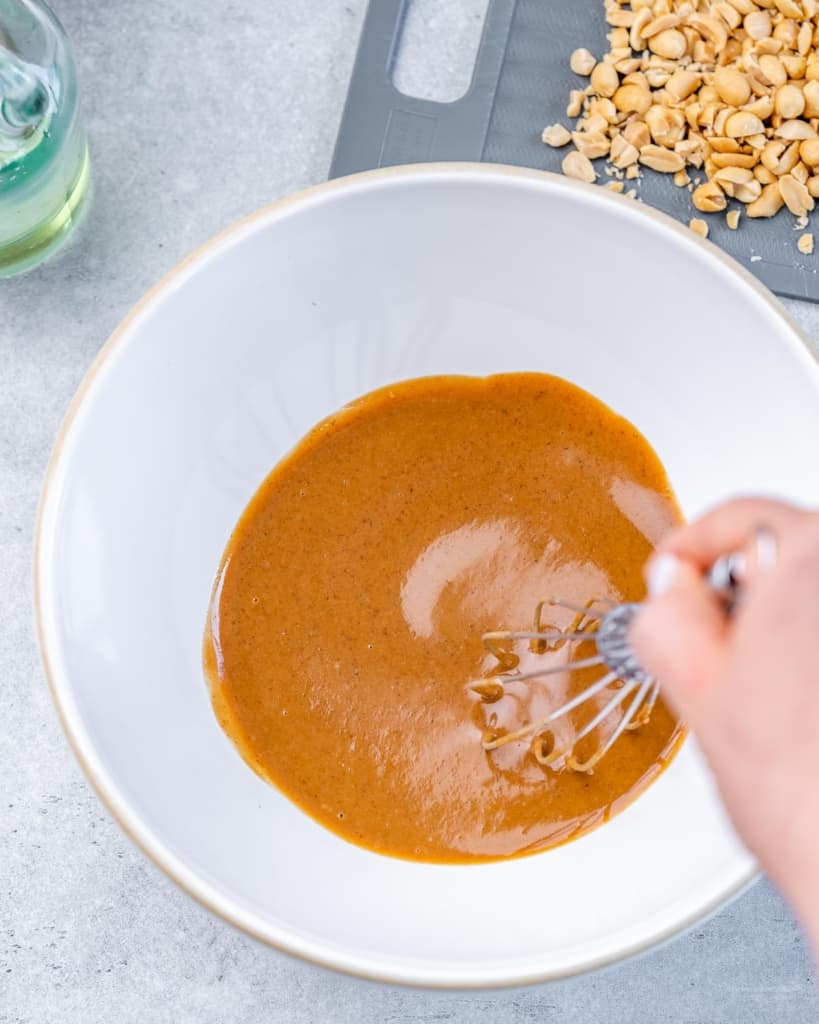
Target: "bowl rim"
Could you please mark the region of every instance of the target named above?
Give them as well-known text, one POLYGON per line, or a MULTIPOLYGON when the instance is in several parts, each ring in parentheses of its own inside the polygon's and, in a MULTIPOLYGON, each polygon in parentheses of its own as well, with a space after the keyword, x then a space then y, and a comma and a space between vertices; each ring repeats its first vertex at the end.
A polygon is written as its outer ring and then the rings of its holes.
POLYGON ((482 180, 503 184, 516 181, 586 196, 586 201, 620 203, 620 212, 653 221, 670 239, 704 247, 704 253, 742 280, 819 363, 819 356, 807 336, 774 295, 737 261, 663 212, 607 190, 545 171, 497 164, 464 162, 415 164, 376 169, 321 183, 265 205, 212 236, 165 273, 134 305, 103 344, 82 379, 61 422, 45 472, 37 510, 33 547, 33 599, 36 634, 44 675, 62 729, 81 768, 96 795, 130 840, 183 891, 225 922, 266 945, 320 966, 368 980, 428 989, 475 990, 528 985, 563 979, 607 967, 648 951, 704 921, 747 889, 758 878, 758 869, 753 865, 735 885, 705 906, 699 906, 668 927, 612 953, 603 954, 570 968, 502 967, 478 981, 459 976, 457 968, 431 975, 415 965, 368 958, 354 950, 346 952, 319 941, 306 940, 278 928, 265 927, 166 848, 162 840, 146 827, 99 762, 74 705, 70 679, 57 668, 57 639, 49 633, 45 612, 49 542, 57 520, 54 481, 76 419, 98 375, 136 323, 163 295, 177 287, 206 261, 264 225, 334 195, 359 190, 387 181, 482 180))

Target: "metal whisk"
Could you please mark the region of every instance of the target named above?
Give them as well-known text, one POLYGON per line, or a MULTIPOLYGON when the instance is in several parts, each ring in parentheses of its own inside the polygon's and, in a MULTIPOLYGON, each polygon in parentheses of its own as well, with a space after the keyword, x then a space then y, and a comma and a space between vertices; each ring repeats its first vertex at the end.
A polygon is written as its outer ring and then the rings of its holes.
MULTIPOLYGON (((537 604, 532 631, 498 631, 484 634, 483 643, 498 661, 499 672, 473 683, 471 688, 488 704, 503 697, 507 684, 525 681, 547 680, 550 676, 599 667, 605 671, 601 677, 550 713, 512 732, 484 735, 483 748, 492 751, 512 742, 532 737, 532 750, 538 762, 553 769, 561 763, 573 771, 590 773, 625 731, 636 729, 648 722, 659 694, 659 682, 640 664, 631 647, 628 635, 629 625, 641 607, 638 603, 613 604, 594 600, 581 607, 559 599, 549 599, 537 604), (554 749, 548 726, 608 689, 615 691, 610 699, 576 735, 570 749, 554 749), (529 650, 538 655, 556 651, 565 645, 572 649, 581 644, 595 644, 595 653, 591 656, 521 672, 516 670, 519 659, 508 648, 514 641, 529 641, 529 650), (602 745, 585 760, 575 756, 576 746, 628 701, 620 720, 602 745), (543 622, 544 609, 550 607, 566 608, 576 613, 571 625, 563 630, 543 622)), ((730 613, 740 597, 739 590, 749 562, 744 552, 736 552, 717 560, 706 575, 708 584, 730 613)), ((756 562, 766 564, 776 561, 775 537, 767 528, 760 527, 756 533, 756 562)))

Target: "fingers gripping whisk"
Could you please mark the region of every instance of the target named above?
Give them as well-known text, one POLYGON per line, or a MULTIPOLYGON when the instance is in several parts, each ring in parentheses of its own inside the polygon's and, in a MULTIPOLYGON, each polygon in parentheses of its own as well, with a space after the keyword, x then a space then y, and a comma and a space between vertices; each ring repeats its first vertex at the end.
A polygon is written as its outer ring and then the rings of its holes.
POLYGON ((632 651, 628 639, 628 628, 639 607, 635 604, 624 604, 603 609, 604 602, 592 601, 581 607, 562 600, 541 601, 537 606, 532 631, 503 631, 483 634, 484 645, 497 660, 499 671, 488 678, 472 683, 472 689, 487 703, 493 703, 504 695, 509 684, 514 682, 549 683, 551 676, 599 667, 600 677, 554 710, 518 729, 498 735, 488 733, 483 740, 484 750, 491 751, 520 740, 531 739, 533 755, 541 765, 555 769, 564 765, 572 771, 590 773, 624 731, 637 728, 648 721, 659 693, 659 684, 641 666, 632 651), (596 713, 576 734, 570 749, 555 749, 550 726, 583 705, 606 696, 610 689, 611 696, 596 713), (569 658, 564 662, 518 671, 518 658, 511 648, 518 641, 528 641, 530 650, 534 655, 566 649, 569 658), (576 755, 577 746, 614 715, 621 708, 619 721, 595 752, 583 760, 576 755), (543 612, 546 607, 570 609, 576 616, 565 630, 543 622, 543 612), (593 646, 595 652, 587 657, 575 657, 575 651, 582 645, 593 646))

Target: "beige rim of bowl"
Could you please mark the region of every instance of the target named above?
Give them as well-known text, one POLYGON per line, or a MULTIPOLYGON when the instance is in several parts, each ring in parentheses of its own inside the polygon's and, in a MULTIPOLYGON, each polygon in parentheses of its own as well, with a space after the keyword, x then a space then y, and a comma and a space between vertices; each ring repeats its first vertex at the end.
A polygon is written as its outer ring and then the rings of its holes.
POLYGON ((53 669, 53 655, 43 622, 44 525, 55 473, 67 438, 92 383, 134 323, 165 291, 177 284, 222 247, 248 233, 256 223, 343 191, 362 190, 391 178, 418 179, 478 176, 487 179, 521 180, 585 192, 589 200, 629 204, 634 216, 649 218, 663 231, 704 247, 744 282, 778 315, 818 362, 819 357, 802 330, 772 295, 756 278, 722 251, 665 214, 598 187, 542 171, 500 165, 471 163, 443 163, 400 166, 365 172, 315 186, 264 207, 222 231, 187 256, 156 283, 131 310, 101 348, 75 394, 60 427, 44 477, 35 526, 33 595, 36 628, 43 669, 60 722, 79 764, 105 807, 133 842, 182 889, 217 916, 257 940, 318 965, 371 980, 425 988, 457 989, 496 988, 533 984, 585 973, 646 952, 707 918, 744 891, 758 876, 753 869, 730 891, 654 937, 569 970, 507 971, 479 983, 445 978, 428 979, 421 971, 365 962, 360 956, 340 953, 294 937, 273 936, 198 877, 143 825, 99 764, 72 704, 68 682, 53 669))

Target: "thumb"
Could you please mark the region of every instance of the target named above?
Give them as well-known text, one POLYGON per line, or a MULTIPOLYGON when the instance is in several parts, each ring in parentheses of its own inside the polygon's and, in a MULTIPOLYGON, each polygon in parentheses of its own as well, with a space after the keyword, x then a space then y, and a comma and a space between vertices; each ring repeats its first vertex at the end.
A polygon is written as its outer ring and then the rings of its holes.
POLYGON ((630 637, 639 660, 659 681, 664 695, 695 732, 700 732, 701 723, 707 728, 705 705, 709 689, 722 656, 726 625, 724 613, 699 571, 690 563, 671 554, 661 554, 649 562, 647 569, 649 597, 632 623, 630 637))

